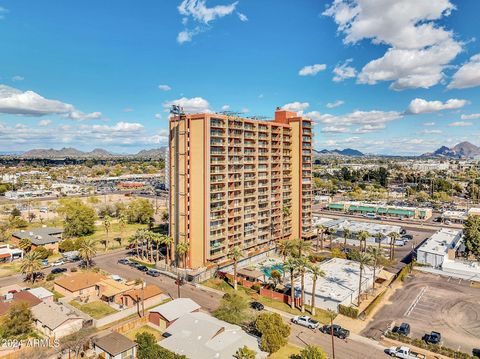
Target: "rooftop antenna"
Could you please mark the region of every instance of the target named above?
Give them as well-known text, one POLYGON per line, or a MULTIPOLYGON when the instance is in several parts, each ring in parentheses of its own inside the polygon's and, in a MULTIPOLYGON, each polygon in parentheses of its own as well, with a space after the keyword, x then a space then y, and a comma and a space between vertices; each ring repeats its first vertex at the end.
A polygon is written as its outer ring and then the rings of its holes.
POLYGON ((185 114, 184 111, 183 107, 182 107, 178 105, 172 105, 170 111, 171 114, 180 116, 185 114))
POLYGON ((237 117, 245 112, 233 111, 221 111, 217 113, 228 116, 237 116, 237 117))
POLYGON ((264 120, 269 118, 268 116, 258 115, 255 115, 251 116, 247 117, 247 118, 255 120, 264 120))

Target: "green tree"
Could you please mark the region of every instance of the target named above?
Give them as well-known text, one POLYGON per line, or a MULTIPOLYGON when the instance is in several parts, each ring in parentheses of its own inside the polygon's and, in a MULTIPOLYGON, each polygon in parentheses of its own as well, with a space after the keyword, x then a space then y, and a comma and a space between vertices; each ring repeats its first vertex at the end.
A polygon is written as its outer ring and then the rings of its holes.
POLYGON ((129 223, 137 223, 146 224, 150 223, 151 219, 154 214, 154 209, 150 201, 146 199, 142 198, 138 198, 131 201, 128 206, 126 213, 129 223))
POLYGON ((38 259, 42 260, 46 259, 52 254, 51 250, 47 250, 45 247, 41 246, 37 247, 31 252, 34 252, 38 257, 38 259))
POLYGON ((0 338, 7 339, 12 339, 16 338, 20 339, 24 339, 33 332, 33 317, 30 309, 27 303, 22 301, 23 302, 15 302, 10 305, 6 313, 0 321, 0 338))
POLYGON ((480 260, 480 216, 469 216, 464 225, 465 246, 468 252, 476 257, 480 260))
POLYGON ((303 256, 301 255, 307 253, 311 250, 311 243, 312 242, 301 239, 297 239, 299 240, 294 240, 295 245, 298 252, 297 254, 299 259, 303 256))
POLYGON ((295 272, 298 268, 298 265, 296 259, 292 257, 288 257, 283 266, 284 270, 290 272, 290 283, 291 289, 290 287, 291 297, 291 308, 294 309, 295 307, 295 295, 294 280, 294 276, 295 272))
POLYGON ((231 248, 229 252, 228 257, 234 262, 233 265, 234 274, 233 272, 234 290, 236 291, 238 287, 237 280, 237 265, 239 260, 243 257, 243 253, 240 247, 238 246, 234 246, 236 247, 231 248))
POLYGON ((31 240, 28 238, 22 238, 19 242, 18 244, 19 248, 25 251, 25 252, 29 252, 31 250, 32 244, 31 240))
POLYGON ((64 217, 64 236, 68 238, 77 236, 77 237, 89 235, 95 233, 95 221, 97 217, 94 209, 86 205, 79 199, 62 199, 60 202, 60 206, 57 211, 64 217))
POLYGON ((343 232, 344 242, 344 248, 346 247, 347 243, 347 238, 348 240, 351 234, 351 230, 347 229, 349 228, 344 228, 343 232))
POLYGON ((242 346, 244 347, 238 349, 235 354, 234 357, 234 358, 239 359, 255 359, 256 357, 256 352, 246 346, 242 346))
POLYGON ((379 268, 379 266, 383 258, 382 252, 380 248, 374 247, 370 247, 368 250, 368 254, 371 256, 372 262, 371 262, 373 270, 373 289, 375 289, 376 273, 377 268, 379 268))
POLYGON ((375 233, 374 237, 378 242, 378 249, 382 248, 381 247, 381 242, 383 238, 383 234, 379 232, 378 232, 376 233, 375 233))
POLYGON ((59 243, 59 251, 62 252, 68 252, 72 251, 77 250, 76 242, 72 239, 65 239, 59 243))
POLYGON ((143 229, 138 229, 132 237, 130 238, 130 242, 134 244, 136 253, 136 256, 142 259, 143 259, 143 246, 147 236, 147 230, 143 229), (142 251, 139 250, 140 246, 142 246, 142 251))
POLYGON ((269 353, 273 353, 277 351, 287 343, 287 339, 290 334, 291 329, 289 325, 285 323, 280 315, 276 313, 261 313, 257 318, 255 322, 255 327, 257 331, 261 334, 261 349, 269 353))
POLYGON ((93 258, 96 254, 96 250, 97 242, 95 239, 91 238, 84 238, 84 239, 80 241, 78 249, 80 258, 84 260, 86 264, 86 267, 91 266, 93 258))
POLYGON ((324 225, 318 225, 317 227, 317 231, 316 242, 317 240, 316 247, 317 252, 319 248, 319 239, 321 243, 320 249, 323 250, 323 248, 324 236, 327 229, 324 225), (319 235, 320 232, 320 237, 319 235))
POLYGON ((166 235, 162 237, 162 245, 163 243, 166 247, 166 251, 165 262, 168 267, 169 264, 171 247, 174 241, 173 238, 167 235, 166 235))
POLYGON ((35 273, 41 269, 40 256, 34 251, 28 253, 24 256, 20 265, 20 273, 25 274, 30 277, 30 278, 33 284, 35 280, 35 276, 34 273, 35 273))
POLYGON ((282 274, 277 270, 271 270, 270 275, 270 277, 273 283, 274 289, 281 283, 282 278, 282 274))
POLYGON ((357 252, 353 259, 357 262, 359 263, 359 279, 358 302, 357 304, 359 308, 361 300, 362 292, 362 286, 363 272, 365 268, 365 266, 368 266, 372 264, 372 259, 371 255, 365 252, 357 252))
POLYGON ((311 307, 311 314, 314 316, 316 313, 315 303, 316 295, 316 286, 318 278, 325 277, 325 272, 318 267, 318 266, 313 263, 309 263, 308 267, 308 271, 312 274, 312 286, 311 307))
POLYGON ((119 225, 120 239, 120 246, 123 239, 127 222, 128 221, 126 216, 122 213, 119 215, 119 219, 118 221, 119 225))
POLYGON ((111 218, 109 215, 105 215, 103 219, 103 224, 106 234, 106 238, 105 251, 107 250, 109 242, 109 231, 110 233, 112 223, 111 222, 111 218))
POLYGON ((182 261, 184 269, 186 269, 187 261, 187 256, 189 249, 189 243, 187 242, 182 242, 177 245, 176 250, 177 255, 182 258, 182 261))
POLYGON ((358 240, 359 238, 360 244, 360 250, 361 252, 365 252, 367 245, 366 246, 366 241, 370 236, 370 234, 366 231, 360 231, 357 235, 358 240))
POLYGON ((387 235, 390 239, 390 247, 389 245, 390 253, 389 257, 391 261, 392 260, 394 259, 395 249, 395 241, 400 237, 399 233, 395 232, 391 232, 387 235))
POLYGON ((328 359, 327 355, 326 354, 320 347, 313 345, 308 345, 303 349, 301 350, 300 354, 300 358, 303 359, 328 359))
POLYGON ((305 311, 305 275, 309 266, 311 263, 305 257, 301 257, 297 259, 297 269, 300 274, 301 282, 301 312, 304 313, 305 311))
POLYGON ((241 295, 237 293, 226 293, 222 298, 221 302, 218 308, 214 311, 213 315, 218 319, 223 320, 229 323, 238 325, 244 323, 248 316, 247 312, 249 305, 248 301, 241 295))
POLYGON ((187 357, 183 355, 179 355, 168 350, 158 345, 154 335, 150 333, 144 332, 142 333, 137 333, 135 339, 136 344, 137 342, 137 355, 138 359, 187 359, 187 357))

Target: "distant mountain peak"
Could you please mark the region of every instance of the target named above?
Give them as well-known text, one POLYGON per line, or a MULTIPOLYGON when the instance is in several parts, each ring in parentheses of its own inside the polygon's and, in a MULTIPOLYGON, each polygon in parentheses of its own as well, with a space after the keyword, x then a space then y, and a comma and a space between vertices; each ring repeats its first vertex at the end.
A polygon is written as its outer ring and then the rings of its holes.
POLYGON ((342 150, 338 149, 330 150, 325 149, 321 150, 313 150, 314 154, 314 155, 321 156, 345 156, 358 157, 363 156, 365 155, 361 152, 357 150, 349 148, 347 148, 342 150))
POLYGON ((426 153, 421 156, 425 157, 438 157, 461 158, 480 158, 480 147, 477 146, 467 141, 464 141, 460 143, 451 148, 444 146, 442 146, 436 150, 432 153, 426 153))
POLYGON ((115 154, 101 148, 97 148, 89 152, 82 151, 72 148, 64 147, 58 150, 52 148, 48 149, 33 149, 23 153, 18 157, 32 159, 52 159, 75 158, 89 159, 126 157, 139 158, 164 158, 165 147, 157 148, 156 149, 142 150, 135 154, 125 155, 115 154))

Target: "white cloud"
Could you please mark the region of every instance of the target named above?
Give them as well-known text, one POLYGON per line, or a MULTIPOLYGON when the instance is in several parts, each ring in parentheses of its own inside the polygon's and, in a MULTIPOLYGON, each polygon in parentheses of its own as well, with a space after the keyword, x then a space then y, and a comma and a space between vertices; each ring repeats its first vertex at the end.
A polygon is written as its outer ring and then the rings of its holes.
POLYGON ((43 127, 49 126, 52 122, 51 120, 45 119, 46 120, 41 120, 38 122, 38 126, 43 127))
POLYGON ((357 110, 357 111, 352 112, 345 115, 336 116, 329 114, 320 114, 314 111, 306 114, 306 116, 310 117, 317 120, 322 123, 340 125, 363 125, 384 124, 396 120, 400 119, 404 116, 400 112, 392 111, 380 111, 376 110, 370 111, 361 111, 357 110))
POLYGON ((0 20, 4 19, 5 18, 5 14, 7 14, 9 12, 8 9, 5 8, 0 6, 0 20))
POLYGON ((334 82, 340 82, 345 80, 346 79, 352 78, 356 76, 357 72, 353 67, 349 66, 349 64, 354 60, 352 59, 348 59, 343 63, 339 65, 338 65, 334 68, 333 73, 336 75, 332 78, 334 82))
POLYGON ((464 115, 466 114, 461 115, 461 120, 469 120, 480 119, 480 113, 475 113, 477 114, 464 115))
POLYGON ((362 126, 355 131, 356 133, 363 134, 367 133, 376 132, 385 129, 386 127, 385 123, 376 123, 374 124, 366 124, 362 126))
POLYGON ((125 108, 121 111, 128 113, 131 112, 135 111, 134 110, 133 108, 127 108, 129 107, 125 108))
POLYGON ((248 17, 244 14, 239 12, 237 12, 237 14, 239 18, 242 22, 246 22, 248 21, 248 17))
POLYGON ((316 64, 312 65, 306 66, 301 69, 300 70, 298 74, 301 76, 314 76, 321 71, 323 71, 326 69, 326 65, 324 64, 316 64))
POLYGON ((309 103, 307 102, 301 102, 295 101, 297 102, 288 103, 282 106, 282 109, 288 111, 298 112, 302 112, 308 108, 309 107, 309 103))
POLYGON ((389 1, 367 0, 334 0, 332 5, 322 14, 332 17, 338 26, 338 31, 345 35, 344 44, 354 44, 359 42, 363 39, 371 39, 373 44, 389 46, 386 52, 382 57, 371 61, 365 65, 358 76, 358 83, 374 84, 380 81, 392 81, 391 88, 397 90, 409 88, 428 88, 439 83, 443 77, 443 71, 449 64, 462 50, 462 43, 455 40, 453 32, 445 30, 437 21, 449 15, 456 7, 448 0, 424 1, 413 0, 389 1))
MULTIPOLYGON (((201 25, 190 29, 186 28, 177 35, 177 42, 181 44, 187 42, 191 41, 194 36, 209 29, 210 22, 231 14, 235 11, 238 1, 227 5, 218 5, 211 7, 207 7, 206 0, 183 0, 178 7, 179 13, 184 17, 181 24, 186 25, 190 16, 195 21, 201 25)), ((247 21, 248 19, 245 14, 237 13, 241 21, 247 21)))
POLYGON ((474 124, 470 122, 460 121, 456 121, 458 122, 453 122, 448 125, 448 126, 453 127, 466 127, 471 126, 474 124))
POLYGON ((115 126, 101 125, 94 125, 90 127, 94 131, 101 132, 105 131, 118 132, 135 132, 144 129, 143 125, 139 123, 119 122, 114 125, 115 126))
POLYGON ((226 111, 230 110, 230 105, 226 104, 222 106, 221 109, 222 111, 226 111))
POLYGON ((422 126, 434 126, 435 124, 435 122, 427 122, 422 124, 424 125, 422 126))
POLYGON ((208 101, 200 97, 189 98, 183 97, 182 98, 164 103, 163 107, 168 110, 172 105, 177 105, 183 108, 184 111, 188 113, 208 113, 212 112, 209 105, 208 101))
POLYGON ((162 115, 160 113, 156 113, 154 116, 154 118, 159 120, 162 119, 162 115))
POLYGON ((249 113, 250 111, 250 109, 246 107, 242 108, 240 112, 243 113, 249 113))
POLYGON ((24 79, 24 77, 19 75, 16 75, 12 77, 12 81, 14 82, 23 81, 24 79))
POLYGON ((439 111, 443 110, 456 109, 460 108, 466 105, 468 102, 467 100, 459 99, 450 99, 445 102, 437 101, 428 101, 424 99, 419 98, 415 98, 415 99, 411 101, 407 110, 407 113, 413 114, 417 114, 430 113, 439 111))
POLYGON ((346 133, 350 132, 350 128, 346 127, 332 126, 326 126, 321 129, 321 132, 326 133, 346 133))
POLYGON ((170 91, 171 89, 171 87, 170 86, 165 84, 160 84, 162 85, 158 85, 158 88, 162 91, 170 91))
POLYGON ((425 129, 418 132, 420 134, 441 134, 443 131, 436 129, 425 129))
POLYGON ((329 109, 338 107, 344 104, 345 102, 342 100, 336 100, 338 101, 327 103, 326 105, 327 109, 328 107, 329 109))
POLYGON ((29 116, 39 116, 55 114, 63 115, 65 117, 75 120, 80 120, 97 119, 101 117, 101 112, 95 112, 87 114, 78 110, 72 105, 56 100, 47 99, 32 91, 27 91, 23 92, 17 89, 4 85, 0 85, 0 113, 29 116))
POLYGON ((452 80, 448 85, 447 88, 452 89, 460 89, 473 87, 480 86, 480 53, 471 57, 469 61, 461 66, 459 70, 453 75, 452 80))

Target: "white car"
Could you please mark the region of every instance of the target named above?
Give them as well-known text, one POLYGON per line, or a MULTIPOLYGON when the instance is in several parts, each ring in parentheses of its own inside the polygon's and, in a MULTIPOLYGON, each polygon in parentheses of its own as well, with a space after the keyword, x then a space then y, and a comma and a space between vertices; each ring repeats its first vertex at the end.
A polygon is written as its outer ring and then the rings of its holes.
POLYGON ((65 261, 60 259, 55 261, 52 264, 52 266, 60 266, 65 264, 65 261))
POLYGON ((312 329, 318 328, 319 324, 319 322, 313 319, 308 316, 295 316, 292 320, 293 323, 301 325, 309 328, 312 329))

